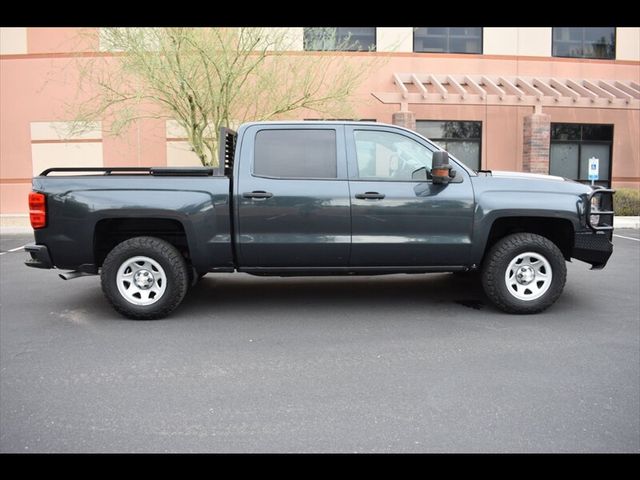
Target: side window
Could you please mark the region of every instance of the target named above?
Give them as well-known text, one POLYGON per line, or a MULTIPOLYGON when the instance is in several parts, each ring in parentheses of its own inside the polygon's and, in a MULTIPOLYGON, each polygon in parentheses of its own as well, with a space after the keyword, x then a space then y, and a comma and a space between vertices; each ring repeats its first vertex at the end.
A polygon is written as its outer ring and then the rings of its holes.
POLYGON ((423 180, 431 177, 432 151, 415 141, 403 135, 389 132, 366 130, 357 130, 354 132, 359 179, 395 180, 402 181, 423 180))
POLYGON ((331 129, 269 129, 260 131, 256 134, 253 172, 255 175, 282 178, 337 178, 337 164, 336 131, 331 129))

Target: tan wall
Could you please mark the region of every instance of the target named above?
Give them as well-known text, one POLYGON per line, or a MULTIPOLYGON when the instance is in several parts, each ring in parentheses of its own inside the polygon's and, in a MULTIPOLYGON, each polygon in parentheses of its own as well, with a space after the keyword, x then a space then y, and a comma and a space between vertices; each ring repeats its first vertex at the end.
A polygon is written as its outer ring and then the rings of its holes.
POLYGON ((49 168, 58 167, 103 167, 102 131, 100 122, 96 123, 91 129, 77 134, 69 134, 70 122, 31 122, 31 150, 32 172, 34 176, 49 168))
POLYGON ((526 27, 522 28, 500 27, 488 27, 483 29, 483 53, 486 55, 504 55, 537 56, 550 57, 552 52, 552 29, 547 27, 526 27))
POLYGON ((27 28, 19 27, 0 27, 0 55, 17 54, 23 54, 27 53, 27 28))
POLYGON ((166 121, 166 162, 167 166, 174 166, 178 167, 185 166, 201 166, 202 164, 198 156, 193 151, 188 141, 184 140, 187 136, 185 130, 174 121, 166 121))
POLYGON ((616 60, 623 60, 640 61, 640 27, 635 27, 631 28, 616 28, 616 60))
POLYGON ((378 27, 376 30, 376 46, 378 52, 413 52, 413 27, 378 27))

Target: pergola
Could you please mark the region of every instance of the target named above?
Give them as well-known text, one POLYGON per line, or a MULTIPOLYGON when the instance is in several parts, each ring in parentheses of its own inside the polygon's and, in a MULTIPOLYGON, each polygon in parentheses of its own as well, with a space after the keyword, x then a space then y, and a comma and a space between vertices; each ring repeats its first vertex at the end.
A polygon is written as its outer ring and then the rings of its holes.
POLYGON ((395 73, 392 78, 397 90, 389 92, 373 92, 374 97, 386 104, 401 104, 401 110, 407 110, 408 104, 445 104, 534 106, 536 112, 540 111, 542 106, 558 106, 588 108, 640 109, 640 83, 628 81, 593 79, 572 79, 540 76, 478 75, 418 73, 395 73))

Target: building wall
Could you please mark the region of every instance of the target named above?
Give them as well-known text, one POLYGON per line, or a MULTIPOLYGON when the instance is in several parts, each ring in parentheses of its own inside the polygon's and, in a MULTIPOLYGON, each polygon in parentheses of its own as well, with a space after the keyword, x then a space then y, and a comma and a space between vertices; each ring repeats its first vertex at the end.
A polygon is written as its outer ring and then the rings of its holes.
MULTIPOLYGON (((78 74, 73 54, 81 51, 85 55, 110 55, 101 51, 97 29, 47 28, 0 28, 0 213, 24 213, 27 209, 26 201, 32 175, 44 167, 70 165, 140 166, 193 164, 195 160, 181 136, 172 134, 170 125, 164 120, 149 119, 136 122, 123 136, 116 138, 97 133, 91 138, 62 139, 51 124, 70 121, 70 114, 65 104, 71 100, 82 101, 94 92, 78 92, 75 86, 78 74)), ((381 58, 378 70, 363 82, 354 97, 359 117, 390 123, 399 105, 379 103, 370 93, 396 90, 391 78, 394 72, 416 72, 457 74, 527 75, 640 81, 640 28, 617 28, 616 60, 588 60, 551 57, 551 28, 483 28, 483 55, 413 53, 413 28, 380 28, 376 30, 378 53, 335 52, 346 62, 365 62, 372 54, 381 58)), ((482 168, 522 170, 522 119, 533 112, 533 107, 515 106, 439 105, 411 105, 417 120, 482 120, 482 168)), ((613 186, 640 186, 640 120, 638 110, 629 110, 549 107, 542 110, 551 116, 551 122, 614 123, 613 186)), ((289 29, 292 55, 326 55, 322 53, 301 53, 303 28, 289 29)), ((295 115, 297 119, 318 117, 313 112, 302 112, 295 115)))

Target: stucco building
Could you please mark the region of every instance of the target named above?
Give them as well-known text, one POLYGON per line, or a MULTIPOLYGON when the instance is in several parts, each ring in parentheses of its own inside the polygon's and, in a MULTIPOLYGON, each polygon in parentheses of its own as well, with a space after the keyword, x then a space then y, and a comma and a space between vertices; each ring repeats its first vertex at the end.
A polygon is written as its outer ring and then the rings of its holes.
MULTIPOLYGON (((348 36, 364 51, 316 51, 317 45, 306 37, 304 28, 289 28, 295 55, 341 55, 346 63, 363 61, 369 56, 381 56, 380 67, 359 86, 356 105, 358 118, 398 124, 417 130, 443 146, 473 168, 525 171, 556 174, 586 182, 588 158, 599 158, 601 185, 640 188, 640 28, 509 28, 349 27, 330 30, 332 39, 348 36)), ((71 138, 60 138, 59 125, 70 120, 65 104, 74 99, 77 73, 70 65, 74 55, 115 55, 101 48, 98 28, 93 46, 78 53, 77 28, 0 28, 0 213, 5 216, 25 213, 31 176, 51 166, 150 166, 198 164, 184 139, 171 122, 155 119, 140 120, 121 138, 105 137, 99 123, 96 130, 71 138)), ((310 118, 312 113, 299 112, 298 119, 310 118)))

